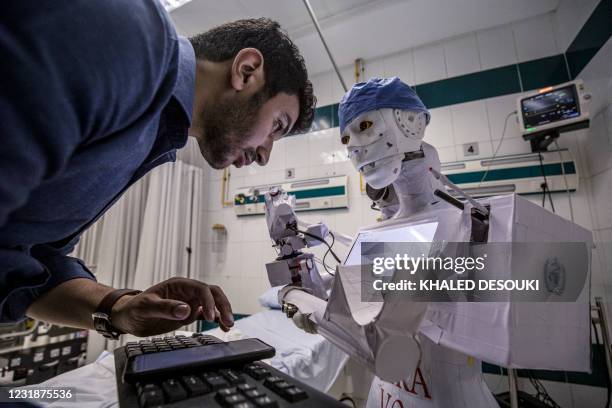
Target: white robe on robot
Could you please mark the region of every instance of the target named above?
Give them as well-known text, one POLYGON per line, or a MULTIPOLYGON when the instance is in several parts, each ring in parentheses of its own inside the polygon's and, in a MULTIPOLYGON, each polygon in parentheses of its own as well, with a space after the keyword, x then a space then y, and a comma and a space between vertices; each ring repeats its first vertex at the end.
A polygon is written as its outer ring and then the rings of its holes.
POLYGON ((463 354, 437 344, 425 336, 419 335, 422 352, 419 366, 411 377, 396 383, 385 382, 375 376, 370 389, 366 408, 487 408, 499 406, 485 383, 481 371, 481 362, 463 354))
MULTIPOLYGON (((396 383, 389 383, 375 377, 370 389, 367 408, 486 408, 498 406, 481 373, 481 362, 464 354, 437 344, 421 333, 419 337, 422 352, 419 366, 410 377, 396 383)), ((443 188, 439 181, 430 176, 429 167, 440 170, 440 164, 437 152, 433 146, 423 142, 422 148, 426 158, 407 161, 403 163, 401 173, 393 184, 400 203, 399 208, 392 218, 402 218, 419 212, 434 201, 433 191, 437 188, 443 188)), ((431 324, 425 319, 421 327, 431 324)))

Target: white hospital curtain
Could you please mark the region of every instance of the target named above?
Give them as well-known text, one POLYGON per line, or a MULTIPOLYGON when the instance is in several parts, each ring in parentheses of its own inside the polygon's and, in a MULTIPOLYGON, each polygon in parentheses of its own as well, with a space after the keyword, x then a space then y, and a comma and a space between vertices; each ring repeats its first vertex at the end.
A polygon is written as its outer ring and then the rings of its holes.
POLYGON ((133 272, 135 268, 148 186, 148 181, 146 177, 133 185, 96 223, 95 223, 83 234, 72 255, 83 260, 88 267, 96 276, 97 280, 101 283, 118 288, 132 287, 133 281, 133 272))
POLYGON ((147 200, 147 189, 148 179, 141 182, 134 185, 109 211, 109 216, 105 219, 100 246, 99 258, 97 265, 97 277, 100 282, 116 288, 132 288, 138 252, 143 220, 144 207, 147 200))
POLYGON ((134 277, 133 287, 142 290, 172 277, 182 277, 197 278, 200 266, 201 251, 191 249, 201 247, 202 192, 201 192, 203 177, 201 169, 178 161, 170 165, 160 167, 151 172, 143 225, 134 277))

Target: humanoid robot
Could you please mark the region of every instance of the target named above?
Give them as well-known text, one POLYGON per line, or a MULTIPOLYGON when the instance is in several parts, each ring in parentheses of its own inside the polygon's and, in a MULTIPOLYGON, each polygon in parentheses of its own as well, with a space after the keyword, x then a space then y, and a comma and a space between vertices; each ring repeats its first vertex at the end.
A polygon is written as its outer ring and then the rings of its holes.
MULTIPOLYGON (((347 259, 338 269, 333 281, 323 281, 311 278, 316 269, 301 273, 268 273, 272 284, 289 284, 279 292, 279 302, 298 327, 310 332, 318 332, 377 374, 371 386, 367 408, 428 407, 498 407, 497 403, 482 378, 479 357, 508 366, 527 366, 519 357, 503 359, 493 350, 472 349, 468 343, 485 344, 477 335, 462 344, 461 338, 449 322, 455 311, 436 304, 403 302, 388 296, 382 305, 375 306, 350 297, 350 285, 361 278, 359 267, 351 266, 347 259)), ((469 197, 465 203, 460 203, 447 194, 440 171, 440 162, 435 148, 423 141, 425 129, 430 120, 429 112, 412 89, 397 78, 386 78, 357 84, 343 97, 339 112, 342 143, 346 146, 351 162, 363 175, 368 185, 368 195, 380 206, 383 217, 383 229, 419 220, 438 219, 437 234, 452 241, 485 242, 492 239, 514 241, 513 224, 502 225, 499 221, 507 217, 506 209, 512 207, 514 214, 518 213, 512 197, 488 201, 487 207, 469 197), (493 229, 489 231, 489 208, 499 214, 493 229)), ((555 218, 552 223, 571 231, 577 241, 591 241, 589 233, 570 223, 555 218)), ((460 304, 457 315, 476 316, 484 310, 480 304, 460 304)), ((268 226, 276 225, 276 231, 297 222, 294 213, 287 219, 275 224, 273 211, 267 211, 268 226)), ((569 315, 576 316, 588 311, 588 292, 586 307, 565 306, 569 315)), ((266 196, 266 205, 271 208, 280 200, 277 192, 266 196)), ((558 359, 558 355, 542 357, 542 361, 558 359)), ((291 227, 288 236, 298 233, 291 227)))

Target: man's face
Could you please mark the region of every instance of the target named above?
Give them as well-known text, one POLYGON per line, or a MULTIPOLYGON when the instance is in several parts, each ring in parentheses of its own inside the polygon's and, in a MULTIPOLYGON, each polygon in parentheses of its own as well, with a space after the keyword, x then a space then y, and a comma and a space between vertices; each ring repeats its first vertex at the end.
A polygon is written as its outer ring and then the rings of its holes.
POLYGON ((203 132, 205 136, 200 144, 200 148, 204 157, 213 168, 221 169, 233 164, 238 168, 256 161, 260 165, 264 165, 268 162, 272 149, 273 142, 281 138, 291 130, 299 114, 299 102, 297 96, 280 93, 265 101, 262 94, 258 93, 247 98, 239 95, 224 95, 211 107, 202 113, 203 132))

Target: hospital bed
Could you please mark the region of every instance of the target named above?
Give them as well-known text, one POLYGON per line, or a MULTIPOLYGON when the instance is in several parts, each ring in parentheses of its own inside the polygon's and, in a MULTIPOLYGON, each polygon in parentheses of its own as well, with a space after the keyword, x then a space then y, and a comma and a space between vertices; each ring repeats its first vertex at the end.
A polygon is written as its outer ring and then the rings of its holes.
MULTIPOLYGON (((275 347, 276 355, 266 362, 279 370, 324 392, 328 391, 340 374, 348 360, 348 356, 319 335, 307 334, 299 329, 279 310, 269 309, 236 321, 234 328, 229 333, 223 333, 219 328, 204 332, 225 340, 232 340, 249 337, 256 337, 275 347)), ((118 407, 115 377, 115 366, 113 354, 105 351, 92 363, 58 376, 31 387, 72 387, 78 399, 73 402, 59 401, 46 406, 55 407, 75 406, 90 408, 96 407, 101 408, 118 407)))

